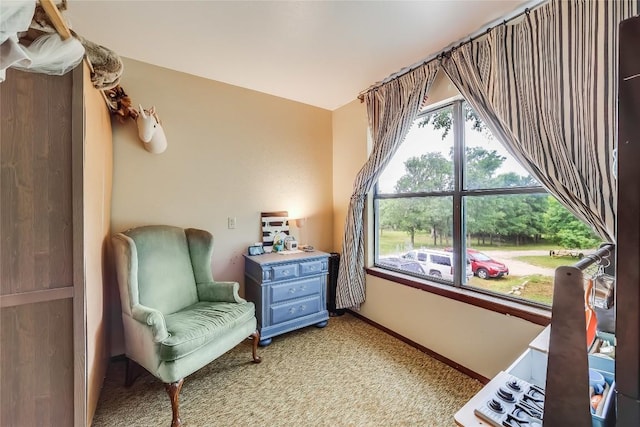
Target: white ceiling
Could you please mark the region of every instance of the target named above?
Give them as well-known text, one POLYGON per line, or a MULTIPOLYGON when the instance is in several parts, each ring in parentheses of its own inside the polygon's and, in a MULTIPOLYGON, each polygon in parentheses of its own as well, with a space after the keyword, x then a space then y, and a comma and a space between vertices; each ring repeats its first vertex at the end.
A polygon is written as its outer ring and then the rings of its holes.
POLYGON ((122 56, 331 110, 353 101, 361 91, 405 67, 416 63, 479 30, 484 26, 530 4, 530 0, 323 1, 103 1, 69 0, 66 16, 74 30, 85 38, 114 50, 122 56))

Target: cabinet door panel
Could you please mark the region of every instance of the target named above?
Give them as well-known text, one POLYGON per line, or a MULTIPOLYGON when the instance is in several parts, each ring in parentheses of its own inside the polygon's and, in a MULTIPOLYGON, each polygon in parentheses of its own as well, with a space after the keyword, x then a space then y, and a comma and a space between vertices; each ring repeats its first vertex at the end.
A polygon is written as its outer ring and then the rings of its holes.
POLYGON ((74 397, 72 299, 57 300, 2 308, 0 312, 0 322, 2 326, 0 336, 0 388, 2 395, 0 410, 0 426, 73 426, 74 397))
POLYGON ((7 80, 0 85, 0 164, 1 170, 0 189, 2 212, 0 219, 0 251, 2 255, 0 267, 0 294, 5 295, 67 287, 73 285, 72 194, 71 168, 72 153, 70 139, 71 130, 72 86, 73 82, 71 73, 61 76, 51 76, 8 69, 7 80))

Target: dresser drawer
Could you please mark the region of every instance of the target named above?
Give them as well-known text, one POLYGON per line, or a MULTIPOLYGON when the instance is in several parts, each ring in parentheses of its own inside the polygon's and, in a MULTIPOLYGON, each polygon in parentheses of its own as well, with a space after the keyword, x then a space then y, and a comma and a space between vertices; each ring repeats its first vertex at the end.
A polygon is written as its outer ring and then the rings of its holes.
POLYGON ((320 273, 327 270, 327 262, 322 260, 316 260, 318 261, 313 261, 300 263, 300 276, 306 276, 320 273))
POLYGON ((274 281, 298 277, 298 264, 285 264, 287 265, 272 266, 273 275, 272 280, 274 281))
POLYGON ((320 295, 316 295, 312 297, 272 306, 271 308, 272 324, 276 324, 307 315, 316 313, 320 311, 320 295))
POLYGON ((320 293, 321 289, 322 281, 320 277, 313 278, 308 278, 297 281, 274 285, 271 286, 271 302, 275 303, 301 297, 320 293))

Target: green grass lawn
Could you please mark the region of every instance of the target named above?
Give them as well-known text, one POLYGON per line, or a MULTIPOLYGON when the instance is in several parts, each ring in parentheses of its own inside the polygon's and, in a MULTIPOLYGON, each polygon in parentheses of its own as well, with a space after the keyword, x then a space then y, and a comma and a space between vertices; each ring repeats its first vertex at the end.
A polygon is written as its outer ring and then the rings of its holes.
POLYGON ((514 259, 536 266, 554 269, 561 266, 569 266, 574 264, 579 261, 578 258, 573 257, 569 256, 557 257, 553 257, 546 255, 544 256, 524 256, 514 257, 514 259))
POLYGON ((551 305, 553 294, 553 278, 547 276, 535 275, 527 276, 510 276, 494 279, 484 280, 474 276, 467 285, 500 293, 507 294, 515 287, 524 286, 520 291, 520 295, 512 294, 508 294, 514 297, 539 302, 544 304, 551 305))
MULTIPOLYGON (((379 253, 381 255, 390 255, 405 252, 411 249, 411 243, 410 236, 405 232, 399 231, 383 230, 380 232, 379 253)), ((425 233, 419 233, 421 234, 416 234, 414 248, 426 247, 438 247, 433 245, 433 238, 425 233)), ((441 247, 451 246, 452 242, 447 245, 442 245, 441 247)))
MULTIPOLYGON (((432 237, 426 233, 420 233, 416 234, 413 248, 411 246, 410 236, 404 231, 381 230, 380 234, 379 249, 380 256, 389 255, 405 252, 411 249, 424 247, 427 248, 439 249, 452 246, 452 240, 447 241, 443 239, 442 244, 439 240, 435 245, 432 237)), ((477 239, 472 239, 467 242, 468 247, 480 250, 489 250, 494 249, 507 250, 523 250, 532 249, 548 251, 552 249, 557 249, 557 245, 548 242, 544 242, 537 244, 530 244, 517 246, 510 244, 502 244, 486 245, 478 244, 477 239)))

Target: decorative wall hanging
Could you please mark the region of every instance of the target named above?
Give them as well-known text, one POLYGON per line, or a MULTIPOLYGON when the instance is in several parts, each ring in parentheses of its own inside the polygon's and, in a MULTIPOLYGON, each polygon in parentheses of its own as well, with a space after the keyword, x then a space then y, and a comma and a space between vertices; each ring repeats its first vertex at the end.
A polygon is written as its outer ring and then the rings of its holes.
POLYGON ((124 123, 127 118, 131 118, 135 121, 138 117, 139 113, 136 109, 132 107, 132 101, 121 86, 118 85, 113 88, 105 91, 108 99, 107 103, 111 114, 116 115, 121 123, 124 123))
POLYGON ((164 152, 167 147, 167 140, 159 118, 155 110, 155 106, 152 106, 149 110, 145 110, 140 104, 138 112, 139 116, 136 120, 139 138, 144 142, 144 147, 147 151, 158 154, 164 152))
POLYGON ((107 103, 111 114, 117 116, 120 122, 123 123, 129 118, 135 121, 137 126, 139 139, 144 143, 143 145, 146 150, 152 153, 158 154, 164 152, 167 147, 167 143, 166 136, 154 106, 147 111, 140 104, 138 110, 132 107, 132 101, 121 86, 118 85, 113 88, 105 91, 107 98, 107 103))

